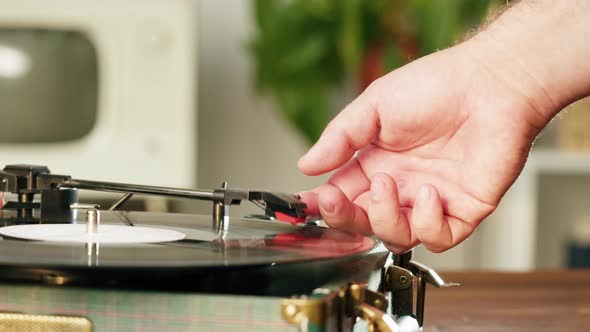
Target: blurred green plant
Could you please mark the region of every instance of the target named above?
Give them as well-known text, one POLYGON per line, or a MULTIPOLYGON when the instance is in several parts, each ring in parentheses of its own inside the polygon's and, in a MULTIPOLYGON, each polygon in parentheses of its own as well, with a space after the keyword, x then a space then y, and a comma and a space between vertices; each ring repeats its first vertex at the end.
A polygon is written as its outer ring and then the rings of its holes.
POLYGON ((428 54, 449 46, 468 30, 478 25, 485 16, 492 0, 253 0, 253 5, 257 30, 250 46, 256 69, 256 87, 259 92, 272 95, 286 118, 310 143, 314 143, 333 114, 330 104, 332 94, 343 82, 352 78, 360 79, 360 89, 364 88, 374 79, 422 55, 428 54))

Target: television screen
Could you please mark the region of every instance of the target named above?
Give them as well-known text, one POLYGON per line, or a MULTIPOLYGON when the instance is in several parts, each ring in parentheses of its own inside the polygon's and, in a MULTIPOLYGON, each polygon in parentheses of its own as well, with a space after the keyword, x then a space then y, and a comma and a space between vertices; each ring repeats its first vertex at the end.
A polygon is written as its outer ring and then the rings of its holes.
POLYGON ((17 28, 0 28, 0 144, 9 143, 21 144, 63 142, 82 138, 90 132, 94 126, 97 118, 99 85, 98 80, 98 61, 96 51, 92 43, 83 33, 75 31, 17 28))

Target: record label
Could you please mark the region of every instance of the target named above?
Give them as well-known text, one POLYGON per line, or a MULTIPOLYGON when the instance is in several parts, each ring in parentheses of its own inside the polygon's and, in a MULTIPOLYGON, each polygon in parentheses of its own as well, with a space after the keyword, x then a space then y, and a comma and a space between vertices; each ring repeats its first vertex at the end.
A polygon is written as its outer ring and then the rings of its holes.
POLYGON ((185 234, 174 230, 146 227, 142 227, 119 225, 100 225, 99 230, 95 233, 88 233, 87 228, 85 224, 29 224, 25 225, 17 225, 2 227, 0 229, 0 234, 4 236, 25 240, 29 240, 53 242, 80 243, 125 244, 140 244, 170 242, 181 240, 185 238, 185 234))

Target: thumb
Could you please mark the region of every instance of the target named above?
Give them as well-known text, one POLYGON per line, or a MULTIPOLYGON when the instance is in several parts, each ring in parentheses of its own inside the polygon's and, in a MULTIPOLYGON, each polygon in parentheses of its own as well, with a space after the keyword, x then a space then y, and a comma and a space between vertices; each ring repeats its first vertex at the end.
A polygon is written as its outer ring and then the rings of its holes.
POLYGON ((341 166, 349 160, 354 154, 358 150, 372 142, 378 133, 379 129, 379 116, 373 100, 368 88, 329 123, 319 139, 316 143, 298 162, 298 166, 302 172, 308 175, 318 175, 328 172, 341 166))

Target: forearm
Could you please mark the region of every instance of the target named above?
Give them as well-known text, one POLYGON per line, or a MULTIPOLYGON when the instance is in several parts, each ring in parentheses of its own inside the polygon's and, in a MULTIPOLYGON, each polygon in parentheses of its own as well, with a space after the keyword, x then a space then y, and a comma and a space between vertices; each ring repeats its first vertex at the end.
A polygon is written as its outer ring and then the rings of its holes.
POLYGON ((492 23, 463 45, 474 60, 479 62, 501 81, 526 97, 534 111, 540 113, 544 121, 548 121, 565 106, 572 102, 590 94, 590 1, 584 0, 524 0, 514 5, 503 13, 492 23))

